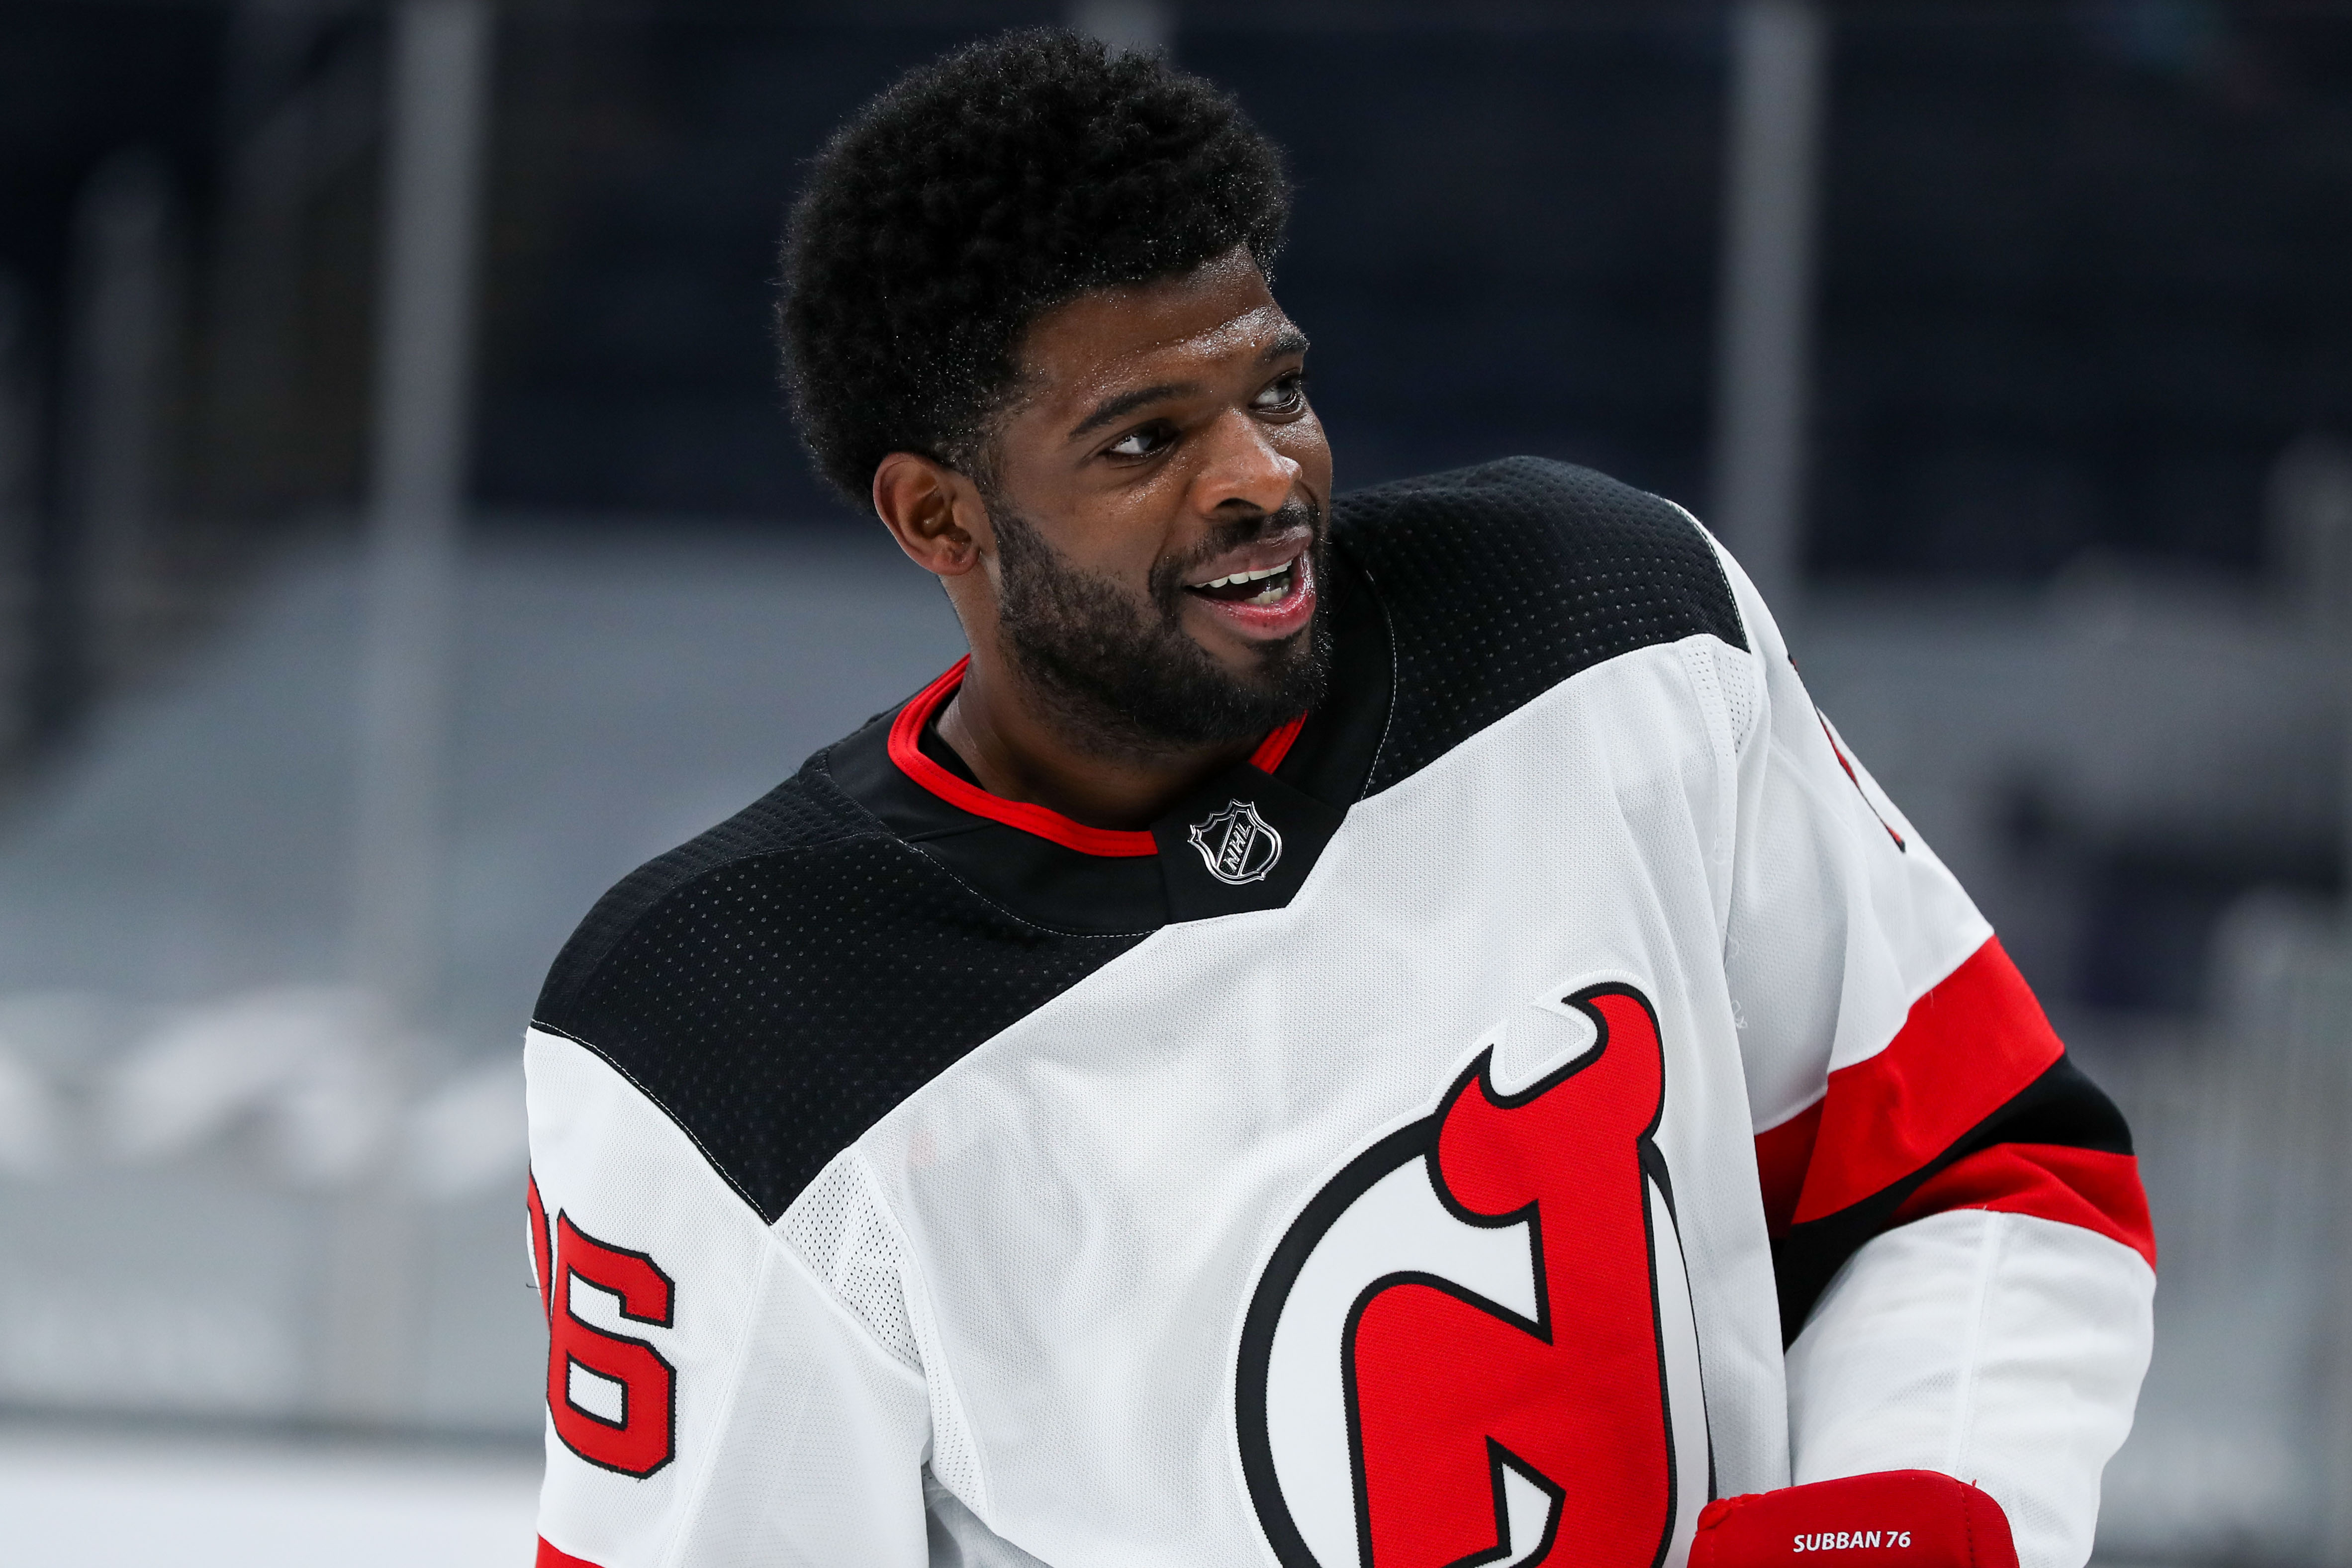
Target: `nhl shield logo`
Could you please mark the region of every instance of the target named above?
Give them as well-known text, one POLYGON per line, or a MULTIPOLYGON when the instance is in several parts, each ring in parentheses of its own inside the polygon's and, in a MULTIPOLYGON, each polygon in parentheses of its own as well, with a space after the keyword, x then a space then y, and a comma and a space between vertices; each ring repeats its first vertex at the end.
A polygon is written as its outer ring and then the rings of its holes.
POLYGON ((1199 852, 1209 873, 1223 883, 1239 886, 1261 880, 1271 871, 1282 854, 1282 837, 1258 812, 1254 803, 1237 800, 1189 829, 1189 841, 1199 852))

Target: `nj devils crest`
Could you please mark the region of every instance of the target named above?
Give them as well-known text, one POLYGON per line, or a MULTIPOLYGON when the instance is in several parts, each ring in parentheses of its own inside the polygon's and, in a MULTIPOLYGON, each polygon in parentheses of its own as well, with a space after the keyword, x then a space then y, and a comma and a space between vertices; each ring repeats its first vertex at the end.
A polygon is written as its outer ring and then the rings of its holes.
POLYGON ((1496 1087, 1493 1050, 1482 1053, 1429 1116, 1386 1137, 1349 1163, 1308 1203, 1273 1254, 1244 1322, 1237 1391, 1243 1466, 1262 1527, 1285 1568, 1433 1568, 1574 1563, 1580 1568, 1654 1568, 1681 1563, 1710 1480, 1695 1332, 1664 1163, 1653 1141, 1664 1103, 1664 1058, 1654 1015, 1637 992, 1611 985, 1568 996, 1553 1012, 1588 1019, 1597 1038, 1570 1062, 1515 1093, 1496 1087))

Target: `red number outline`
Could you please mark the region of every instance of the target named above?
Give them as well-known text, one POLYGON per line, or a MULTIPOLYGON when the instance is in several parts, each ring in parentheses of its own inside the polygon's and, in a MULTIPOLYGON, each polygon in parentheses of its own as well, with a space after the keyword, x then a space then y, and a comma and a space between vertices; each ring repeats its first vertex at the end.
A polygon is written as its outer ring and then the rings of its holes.
POLYGON ((607 1244, 579 1229, 565 1213, 558 1212, 553 1236, 547 1400, 555 1434, 576 1456, 598 1468, 640 1479, 655 1474, 675 1458, 676 1369, 648 1341, 605 1331, 583 1321, 571 1306, 574 1277, 617 1298, 622 1318, 663 1328, 673 1325, 674 1284, 647 1254, 607 1244), (617 1422, 580 1406, 570 1397, 570 1372, 573 1365, 621 1386, 623 1413, 617 1422), (659 1403, 658 1422, 645 1420, 646 1401, 659 1403))
POLYGON ((543 1317, 551 1322, 552 1279, 551 1242, 543 1204, 533 1175, 528 1176, 527 1205, 534 1284, 541 1301, 543 1317))

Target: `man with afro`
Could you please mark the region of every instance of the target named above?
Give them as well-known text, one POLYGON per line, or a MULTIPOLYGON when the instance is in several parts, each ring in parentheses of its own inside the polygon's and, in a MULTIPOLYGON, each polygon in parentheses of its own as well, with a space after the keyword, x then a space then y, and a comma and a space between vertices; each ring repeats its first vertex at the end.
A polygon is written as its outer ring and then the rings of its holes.
POLYGON ((532 1255, 551 1327, 541 1563, 628 1568, 823 1564, 1738 1567, 1829 1551, 1847 1568, 1958 1563, 2079 1568, 2148 1354, 2154 1252, 2126 1128, 2066 1052, 1969 899, 1809 701, 1769 612, 1737 566, 1685 510, 1589 471, 1523 457, 1335 497, 1332 450, 1307 392, 1307 340, 1271 291, 1289 204, 1281 157, 1223 92, 1154 57, 1034 30, 984 40, 909 73, 845 124, 817 157, 786 235, 780 331, 794 413, 820 471, 946 588, 971 654, 721 826, 640 869, 597 904, 551 969, 529 1034, 532 1255))

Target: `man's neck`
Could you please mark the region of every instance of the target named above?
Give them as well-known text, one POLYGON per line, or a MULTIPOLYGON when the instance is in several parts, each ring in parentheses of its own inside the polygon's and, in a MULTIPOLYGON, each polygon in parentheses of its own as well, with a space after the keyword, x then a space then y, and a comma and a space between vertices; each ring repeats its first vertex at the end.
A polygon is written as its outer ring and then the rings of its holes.
POLYGON ((1106 757, 1074 745, 1037 710, 1003 669, 976 654, 960 688, 937 722, 940 737, 970 768, 982 788, 1003 799, 1042 805, 1088 826, 1124 830, 1145 828, 1199 783, 1249 756, 1252 742, 1246 741, 1149 758, 1106 757))

